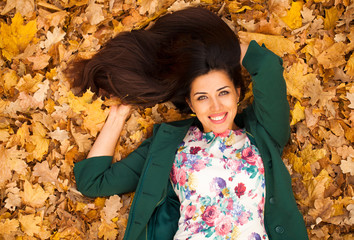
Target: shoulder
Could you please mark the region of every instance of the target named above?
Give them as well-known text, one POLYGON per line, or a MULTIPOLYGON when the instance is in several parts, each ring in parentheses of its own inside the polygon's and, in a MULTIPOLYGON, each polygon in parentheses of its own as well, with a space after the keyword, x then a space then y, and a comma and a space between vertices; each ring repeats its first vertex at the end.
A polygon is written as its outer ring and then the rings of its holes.
POLYGON ((194 117, 192 118, 190 118, 176 121, 170 122, 166 122, 159 124, 155 124, 154 127, 154 132, 156 129, 156 131, 160 129, 161 127, 164 128, 177 128, 175 129, 182 128, 180 129, 188 128, 196 122, 198 120, 194 117))

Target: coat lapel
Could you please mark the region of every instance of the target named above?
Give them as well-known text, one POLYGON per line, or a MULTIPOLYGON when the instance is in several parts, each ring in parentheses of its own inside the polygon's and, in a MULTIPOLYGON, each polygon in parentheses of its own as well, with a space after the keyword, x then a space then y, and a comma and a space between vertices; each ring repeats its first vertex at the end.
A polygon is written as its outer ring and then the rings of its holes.
POLYGON ((156 207, 165 196, 166 192, 165 192, 169 176, 175 157, 178 146, 182 141, 188 130, 194 121, 193 119, 189 119, 180 122, 176 125, 167 124, 165 123, 161 124, 156 133, 154 133, 154 140, 151 145, 144 171, 140 179, 135 195, 134 201, 131 208, 127 231, 124 239, 137 239, 147 227, 147 224, 156 207), (134 232, 129 230, 134 228, 134 232))

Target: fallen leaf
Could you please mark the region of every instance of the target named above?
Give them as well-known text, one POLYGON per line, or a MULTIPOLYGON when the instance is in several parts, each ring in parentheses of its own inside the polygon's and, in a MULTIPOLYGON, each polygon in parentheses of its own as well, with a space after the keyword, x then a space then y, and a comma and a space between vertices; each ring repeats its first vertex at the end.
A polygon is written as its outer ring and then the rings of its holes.
POLYGON ((0 232, 3 237, 6 237, 6 235, 12 235, 13 239, 14 237, 15 236, 11 234, 13 234, 18 230, 19 226, 19 221, 16 219, 5 219, 5 221, 0 221, 0 232))
POLYGON ((43 48, 47 51, 49 51, 50 47, 55 44, 63 40, 66 34, 61 28, 57 27, 56 26, 53 30, 53 32, 48 31, 47 34, 47 39, 40 44, 41 48, 43 48))
POLYGON ((25 181, 24 186, 24 190, 21 194, 21 196, 25 204, 27 204, 35 208, 39 208, 43 206, 44 206, 45 202, 49 196, 49 193, 46 193, 40 185, 38 184, 33 185, 26 180, 25 181))
POLYGON ((34 0, 7 0, 5 8, 2 10, 1 15, 4 15, 11 11, 12 9, 16 8, 16 11, 20 13, 23 16, 28 16, 32 15, 35 9, 35 7, 34 0))
POLYGON ((301 1, 293 1, 291 7, 290 11, 289 9, 286 16, 281 18, 291 29, 295 29, 300 27, 302 26, 301 9, 302 11, 303 2, 301 1))
POLYGON ((298 122, 304 119, 305 119, 305 115, 304 111, 305 107, 301 106, 301 103, 299 102, 298 101, 295 105, 293 110, 291 110, 292 120, 290 124, 290 125, 294 125, 298 122))
POLYGON ((95 25, 98 24, 105 19, 102 9, 102 5, 98 4, 95 3, 95 0, 90 0, 87 7, 85 11, 85 14, 88 20, 91 25, 95 25))
POLYGON ((7 25, 2 22, 0 24, 0 30, 2 34, 0 36, 0 49, 2 49, 2 54, 7 60, 11 61, 11 59, 23 51, 24 51, 27 46, 31 41, 35 39, 35 36, 37 32, 36 20, 29 21, 26 25, 23 25, 23 19, 20 13, 16 13, 12 20, 12 25, 7 25))
POLYGON ((343 172, 344 173, 348 173, 353 176, 354 176, 354 161, 352 157, 348 157, 347 160, 341 160, 341 162, 340 166, 343 172))
POLYGON ((251 41, 252 40, 256 40, 258 44, 262 45, 263 43, 270 50, 272 51, 279 56, 283 56, 286 54, 295 54, 296 50, 296 46, 295 46, 294 42, 282 36, 278 36, 268 35, 256 33, 245 32, 239 31, 238 34, 241 41, 242 42, 247 43, 251 41))
POLYGON ((114 195, 108 198, 105 202, 105 206, 102 211, 103 211, 104 215, 104 220, 107 222, 111 222, 113 218, 114 218, 118 216, 118 212, 121 208, 123 205, 119 196, 118 195, 114 195))
POLYGON ((33 168, 33 175, 39 177, 38 180, 39 183, 43 183, 47 182, 52 183, 52 184, 57 182, 58 180, 58 176, 60 171, 58 167, 57 166, 53 166, 51 170, 49 167, 49 165, 47 161, 43 161, 42 163, 36 163, 36 164, 33 168))

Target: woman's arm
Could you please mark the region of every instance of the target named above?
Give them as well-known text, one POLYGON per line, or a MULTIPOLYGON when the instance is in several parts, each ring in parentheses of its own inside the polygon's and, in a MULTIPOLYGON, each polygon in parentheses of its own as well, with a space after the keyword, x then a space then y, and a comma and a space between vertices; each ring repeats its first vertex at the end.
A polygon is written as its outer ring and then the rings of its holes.
POLYGON ((115 148, 126 119, 129 114, 131 107, 124 105, 112 107, 106 122, 97 138, 86 159, 75 164, 74 171, 77 188, 82 194, 92 197, 103 196, 107 196, 134 191, 138 183, 142 169, 144 165, 151 140, 150 138, 146 140, 134 151, 125 158, 113 164, 112 165, 112 160, 115 148))
POLYGON ((255 41, 251 41, 243 60, 242 64, 252 76, 254 100, 252 104, 252 108, 257 119, 257 120, 266 130, 279 146, 281 150, 288 141, 290 135, 289 114, 289 105, 287 100, 286 85, 283 75, 282 59, 263 46, 259 46, 255 41))
POLYGON ((87 157, 88 158, 96 157, 101 156, 113 156, 114 154, 115 147, 117 143, 126 119, 128 117, 131 107, 132 106, 126 105, 122 105, 118 106, 112 106, 108 117, 100 133, 92 147, 87 157))

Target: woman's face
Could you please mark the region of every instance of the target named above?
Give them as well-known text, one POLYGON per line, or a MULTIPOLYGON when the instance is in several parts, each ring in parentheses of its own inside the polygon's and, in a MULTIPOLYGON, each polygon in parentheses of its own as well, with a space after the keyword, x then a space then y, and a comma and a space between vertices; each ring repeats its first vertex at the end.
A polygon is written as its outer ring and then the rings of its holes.
POLYGON ((202 124, 205 132, 213 131, 215 133, 221 133, 231 129, 237 129, 234 120, 237 113, 237 105, 240 93, 240 88, 236 89, 233 83, 229 77, 224 71, 218 70, 213 70, 206 74, 198 77, 192 82, 191 87, 190 98, 187 102, 194 113, 202 124))

